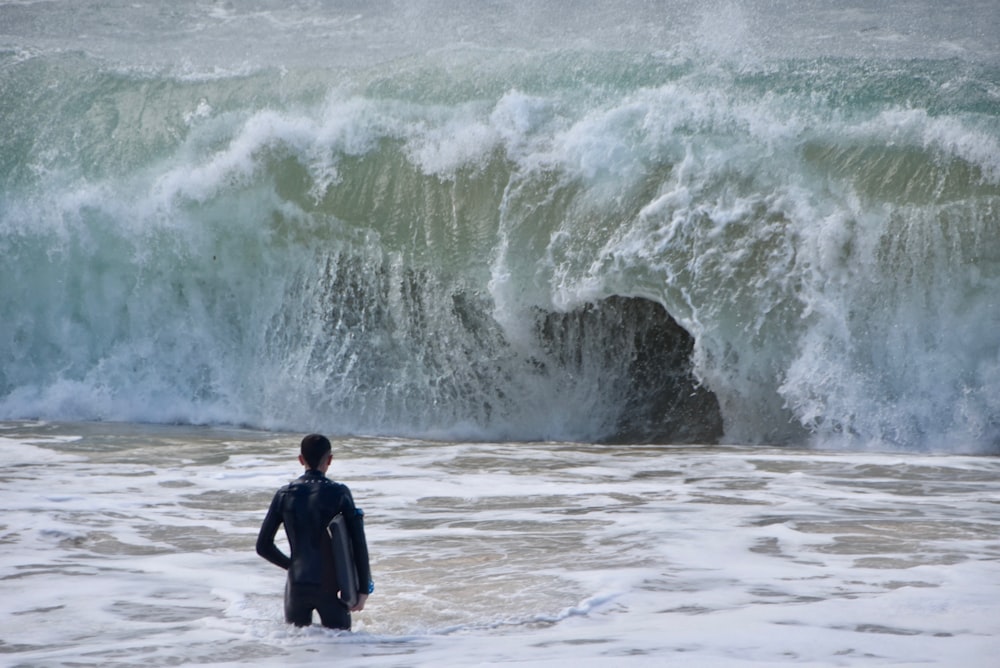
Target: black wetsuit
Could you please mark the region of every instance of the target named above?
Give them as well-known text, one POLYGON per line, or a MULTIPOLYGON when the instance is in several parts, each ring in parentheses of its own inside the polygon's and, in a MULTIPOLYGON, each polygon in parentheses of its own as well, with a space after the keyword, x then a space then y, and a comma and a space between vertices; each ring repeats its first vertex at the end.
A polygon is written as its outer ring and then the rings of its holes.
POLYGON ((343 514, 353 543, 358 579, 363 593, 370 593, 372 587, 368 553, 363 524, 363 514, 355 505, 348 486, 329 480, 321 471, 308 470, 298 479, 276 492, 259 532, 256 548, 259 555, 288 571, 285 592, 285 617, 287 622, 301 627, 312 624, 312 610, 319 612, 322 624, 329 628, 350 629, 351 617, 348 607, 339 599, 328 524, 339 513, 343 514), (291 557, 287 556, 274 545, 274 538, 280 524, 284 524, 290 547, 291 557))

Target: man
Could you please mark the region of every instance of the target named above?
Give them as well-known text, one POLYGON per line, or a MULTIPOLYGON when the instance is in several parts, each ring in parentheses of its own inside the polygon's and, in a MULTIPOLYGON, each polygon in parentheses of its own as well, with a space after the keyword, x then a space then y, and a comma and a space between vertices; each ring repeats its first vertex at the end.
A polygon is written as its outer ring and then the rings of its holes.
POLYGON ((331 443, 324 435, 310 434, 302 439, 299 460, 306 469, 303 475, 276 492, 259 532, 256 547, 257 554, 287 571, 284 605, 286 622, 299 626, 310 626, 314 609, 318 612, 323 626, 336 629, 351 629, 351 611, 361 611, 374 587, 371 577, 362 511, 356 507, 348 487, 328 479, 325 474, 333 461, 331 443), (350 608, 340 600, 331 539, 328 530, 329 523, 339 513, 343 513, 352 542, 360 590, 356 604, 350 608), (274 538, 281 523, 285 528, 292 555, 287 556, 274 545, 274 538))

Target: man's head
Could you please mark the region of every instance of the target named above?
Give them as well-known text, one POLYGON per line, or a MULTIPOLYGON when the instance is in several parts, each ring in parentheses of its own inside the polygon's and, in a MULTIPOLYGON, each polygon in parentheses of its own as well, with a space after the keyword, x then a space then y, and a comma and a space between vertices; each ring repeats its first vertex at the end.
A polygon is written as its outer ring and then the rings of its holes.
POLYGON ((330 456, 332 452, 332 447, 330 442, 327 437, 319 434, 311 434, 304 437, 301 442, 300 451, 300 462, 309 469, 320 469, 324 470, 329 463, 330 456))

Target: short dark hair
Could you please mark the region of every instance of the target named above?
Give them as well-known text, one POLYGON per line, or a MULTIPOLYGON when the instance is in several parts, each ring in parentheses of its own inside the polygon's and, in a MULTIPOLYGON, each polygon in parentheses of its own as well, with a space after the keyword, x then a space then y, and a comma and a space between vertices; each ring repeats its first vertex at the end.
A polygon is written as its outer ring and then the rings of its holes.
POLYGON ((300 447, 302 457, 310 469, 314 469, 318 468, 322 461, 322 459, 332 451, 332 447, 328 438, 319 434, 309 434, 302 439, 300 447))

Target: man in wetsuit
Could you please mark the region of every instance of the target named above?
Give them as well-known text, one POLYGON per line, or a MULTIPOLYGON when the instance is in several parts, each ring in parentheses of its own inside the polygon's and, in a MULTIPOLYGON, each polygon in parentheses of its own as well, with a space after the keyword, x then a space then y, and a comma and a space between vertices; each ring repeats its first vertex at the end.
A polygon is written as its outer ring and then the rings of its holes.
POLYGON ((362 511, 356 507, 348 487, 328 479, 325 475, 332 461, 331 443, 324 435, 312 434, 302 439, 299 461, 307 469, 302 476, 277 491, 261 526, 256 545, 257 554, 287 570, 284 604, 286 622, 299 626, 311 625, 313 609, 318 612, 323 626, 338 629, 351 629, 351 611, 361 611, 374 588, 371 577, 362 511), (344 515, 353 546, 359 586, 358 602, 350 608, 340 600, 331 540, 328 530, 329 523, 339 512, 344 515), (286 556, 273 542, 280 524, 284 526, 292 555, 286 556))

